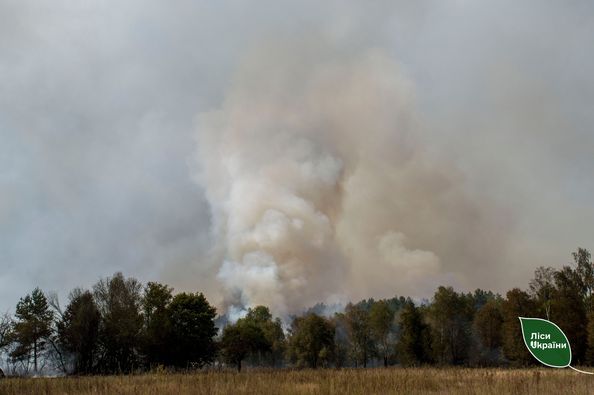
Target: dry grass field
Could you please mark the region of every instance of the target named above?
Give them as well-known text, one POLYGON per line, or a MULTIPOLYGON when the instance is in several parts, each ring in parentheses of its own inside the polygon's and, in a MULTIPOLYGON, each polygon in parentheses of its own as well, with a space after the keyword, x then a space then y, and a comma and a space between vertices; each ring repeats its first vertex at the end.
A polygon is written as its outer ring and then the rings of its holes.
POLYGON ((541 368, 537 369, 512 370, 502 369, 423 368, 411 369, 392 368, 386 369, 376 369, 311 370, 247 371, 240 374, 232 372, 204 372, 192 374, 152 374, 129 376, 50 378, 19 379, 11 378, 0 380, 0 394, 171 394, 342 394, 513 394, 594 394, 594 376, 577 373, 567 369, 563 370, 541 368))

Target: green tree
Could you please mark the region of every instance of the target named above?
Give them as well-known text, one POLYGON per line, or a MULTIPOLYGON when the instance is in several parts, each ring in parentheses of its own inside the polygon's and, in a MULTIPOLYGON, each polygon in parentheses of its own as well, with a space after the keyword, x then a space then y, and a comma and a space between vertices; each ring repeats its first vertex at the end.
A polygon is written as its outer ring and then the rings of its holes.
POLYGON ((488 300, 476 313, 474 319, 474 325, 477 330, 481 342, 484 347, 490 350, 495 350, 501 346, 501 329, 503 322, 503 317, 501 311, 501 303, 496 300, 488 300))
POLYGON ((216 353, 216 345, 214 341, 217 331, 214 321, 216 314, 216 309, 210 305, 202 293, 181 293, 174 296, 168 308, 169 319, 171 324, 171 338, 172 362, 174 366, 185 368, 196 366, 200 367, 213 361, 216 353))
POLYGON ((587 326, 587 339, 586 360, 590 366, 594 365, 594 313, 589 313, 587 319, 588 317, 587 326))
POLYGON ((46 296, 39 288, 35 288, 32 293, 20 299, 16 307, 16 320, 14 323, 12 334, 16 346, 11 353, 12 359, 23 361, 32 357, 34 366, 34 371, 38 372, 38 362, 41 355, 46 348, 48 338, 52 332, 53 312, 50 310, 46 296))
POLYGON ((170 363, 171 357, 170 352, 171 346, 171 323, 169 317, 168 307, 173 297, 172 293, 173 289, 165 285, 154 282, 150 282, 145 286, 142 301, 142 309, 144 321, 143 328, 142 349, 146 365, 150 367, 159 364, 166 365, 170 363))
POLYGON ((335 367, 340 368, 346 366, 348 362, 350 348, 348 331, 346 319, 344 313, 335 313, 331 320, 331 325, 335 328, 333 360, 335 367))
POLYGON ((394 312, 386 301, 381 300, 374 303, 371 307, 369 315, 369 321, 373 340, 375 341, 376 347, 383 359, 384 366, 387 367, 390 354, 393 347, 391 340, 392 329, 394 320, 394 312))
POLYGON ((220 348, 225 361, 235 365, 238 372, 241 372, 242 366, 242 362, 247 356, 250 351, 250 344, 248 339, 246 339, 247 335, 239 325, 228 325, 223 330, 223 335, 222 333, 220 348))
POLYGON ((417 366, 431 361, 431 352, 430 347, 431 343, 430 334, 430 329, 425 323, 420 309, 416 307, 414 303, 409 300, 404 306, 400 314, 400 337, 397 346, 398 355, 400 363, 405 366, 417 366))
POLYGON ((280 318, 273 319, 275 320, 268 323, 263 327, 264 334, 267 341, 270 345, 271 366, 276 367, 283 364, 283 361, 286 350, 286 339, 285 334, 282 328, 282 324, 280 318))
POLYGON ((591 258, 590 252, 586 249, 579 247, 577 252, 573 252, 572 255, 576 268, 576 272, 579 277, 579 285, 581 286, 582 296, 584 300, 585 308, 587 313, 593 312, 594 303, 593 299, 594 285, 594 267, 591 258))
POLYGON ((352 352, 355 364, 361 363, 365 367, 367 366, 367 362, 375 353, 375 345, 373 340, 369 311, 363 306, 359 304, 356 305, 350 304, 345 309, 345 315, 352 352))
POLYGON ((307 366, 314 369, 332 360, 334 351, 334 339, 335 329, 330 321, 314 313, 311 313, 301 317, 296 317, 293 321, 291 326, 288 344, 288 352, 290 360, 300 367, 307 366))
POLYGON ((261 327, 251 320, 241 319, 235 324, 229 325, 223 330, 223 334, 221 340, 221 348, 226 361, 235 365, 239 373, 242 368, 242 361, 251 353, 269 350, 271 345, 267 340, 261 327))
POLYGON ((579 363, 584 362, 586 347, 587 349, 587 320, 586 309, 583 302, 583 295, 581 291, 582 280, 578 271, 566 266, 555 273, 555 283, 556 287, 551 304, 551 309, 554 317, 554 321, 563 331, 570 341, 572 352, 572 358, 574 362, 579 363))
POLYGON ((500 296, 495 294, 491 291, 485 291, 481 289, 476 289, 470 298, 472 299, 472 305, 475 311, 477 311, 488 302, 495 299, 500 298, 500 296))
POLYGON ((502 328, 503 350, 505 357, 514 362, 523 365, 533 363, 533 358, 525 346, 522 334, 520 322, 518 317, 533 317, 536 310, 536 305, 533 299, 530 298, 529 294, 517 288, 515 288, 507 292, 506 297, 502 304, 502 313, 503 319, 502 328))
POLYGON ((263 306, 257 306, 254 308, 250 308, 246 316, 242 319, 260 328, 264 336, 266 344, 265 347, 251 351, 257 354, 260 360, 263 354, 268 360, 269 359, 271 366, 275 366, 282 361, 286 346, 286 341, 281 322, 279 318, 273 319, 272 315, 267 307, 263 306))
POLYGON ((464 363, 467 359, 469 354, 471 327, 473 316, 473 300, 471 295, 457 294, 452 287, 447 287, 440 286, 436 292, 432 303, 428 310, 429 322, 432 328, 432 348, 435 354, 435 358, 439 363, 454 364, 459 364, 464 363))
MULTIPOLYGON (((594 266, 592 262, 590 252, 586 249, 579 247, 577 251, 572 253, 573 260, 576 266, 576 271, 579 277, 582 288, 582 298, 584 302, 584 308, 587 319, 586 328, 586 341, 587 345, 585 354, 585 358, 588 363, 594 364, 594 299, 593 295, 594 289, 594 266)), ((578 332, 577 336, 579 337, 581 332, 580 325, 574 324, 578 332)), ((573 344, 572 340, 569 341, 573 344)))
POLYGON ((138 366, 138 360, 142 322, 142 316, 140 311, 141 303, 141 285, 136 279, 130 278, 126 279, 121 273, 117 273, 112 277, 101 280, 94 287, 94 297, 101 316, 99 335, 99 349, 100 353, 99 360, 100 370, 105 373, 128 373, 138 366))
POLYGON ((96 359, 97 344, 99 331, 100 314, 91 292, 77 289, 70 294, 70 301, 61 319, 57 324, 58 336, 58 342, 73 359, 74 368, 72 373, 81 374, 89 374, 93 372, 96 359))

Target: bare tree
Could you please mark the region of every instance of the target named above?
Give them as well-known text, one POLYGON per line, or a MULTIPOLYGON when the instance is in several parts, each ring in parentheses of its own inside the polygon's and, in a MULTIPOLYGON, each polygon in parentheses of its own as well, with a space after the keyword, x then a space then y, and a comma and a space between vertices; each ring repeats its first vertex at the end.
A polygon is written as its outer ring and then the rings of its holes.
POLYGON ((0 318, 0 352, 3 352, 6 347, 10 344, 10 334, 12 326, 12 318, 8 313, 4 313, 0 318))
POLYGON ((547 320, 550 320, 551 302, 555 288, 554 281, 555 269, 551 267, 547 267, 539 266, 534 273, 534 279, 531 280, 529 284, 530 293, 539 304, 539 308, 543 309, 547 320))
POLYGON ((52 330, 50 335, 47 340, 48 341, 49 349, 47 355, 50 362, 55 369, 65 374, 68 372, 67 359, 62 346, 61 346, 58 335, 58 330, 59 323, 63 320, 64 314, 60 305, 58 294, 55 292, 51 292, 47 294, 48 305, 53 312, 52 330))
MULTIPOLYGON (((0 357, 3 355, 10 344, 10 337, 12 326, 12 318, 8 313, 4 313, 0 318, 0 357)), ((0 378, 4 378, 4 372, 0 367, 0 378)))

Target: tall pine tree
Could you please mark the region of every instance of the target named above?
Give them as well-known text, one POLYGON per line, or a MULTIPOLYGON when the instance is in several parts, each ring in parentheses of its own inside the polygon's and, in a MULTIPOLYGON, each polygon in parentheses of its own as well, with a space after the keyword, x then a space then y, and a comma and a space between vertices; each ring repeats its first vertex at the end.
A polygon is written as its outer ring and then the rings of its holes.
POLYGON ((13 331, 14 341, 16 346, 11 353, 11 357, 15 360, 28 361, 33 357, 34 371, 36 374, 38 370, 40 357, 46 348, 47 343, 47 339, 51 334, 51 325, 53 318, 53 313, 50 309, 48 303, 47 298, 39 288, 35 288, 32 293, 20 299, 16 307, 15 321, 13 331))

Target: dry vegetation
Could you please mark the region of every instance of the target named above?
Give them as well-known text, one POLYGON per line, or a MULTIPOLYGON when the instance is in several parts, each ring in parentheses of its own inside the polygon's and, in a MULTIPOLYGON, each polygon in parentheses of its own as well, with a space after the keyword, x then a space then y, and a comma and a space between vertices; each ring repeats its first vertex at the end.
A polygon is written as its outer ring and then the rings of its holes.
POLYGON ((590 394, 594 388, 594 377, 567 370, 547 369, 532 369, 518 370, 496 369, 427 368, 409 369, 392 368, 386 369, 372 369, 314 370, 284 371, 249 371, 239 374, 232 372, 207 372, 191 374, 151 374, 132 376, 109 376, 23 379, 9 378, 0 381, 0 394, 210 394, 316 394, 337 393, 342 395, 351 394, 491 394, 590 394))

